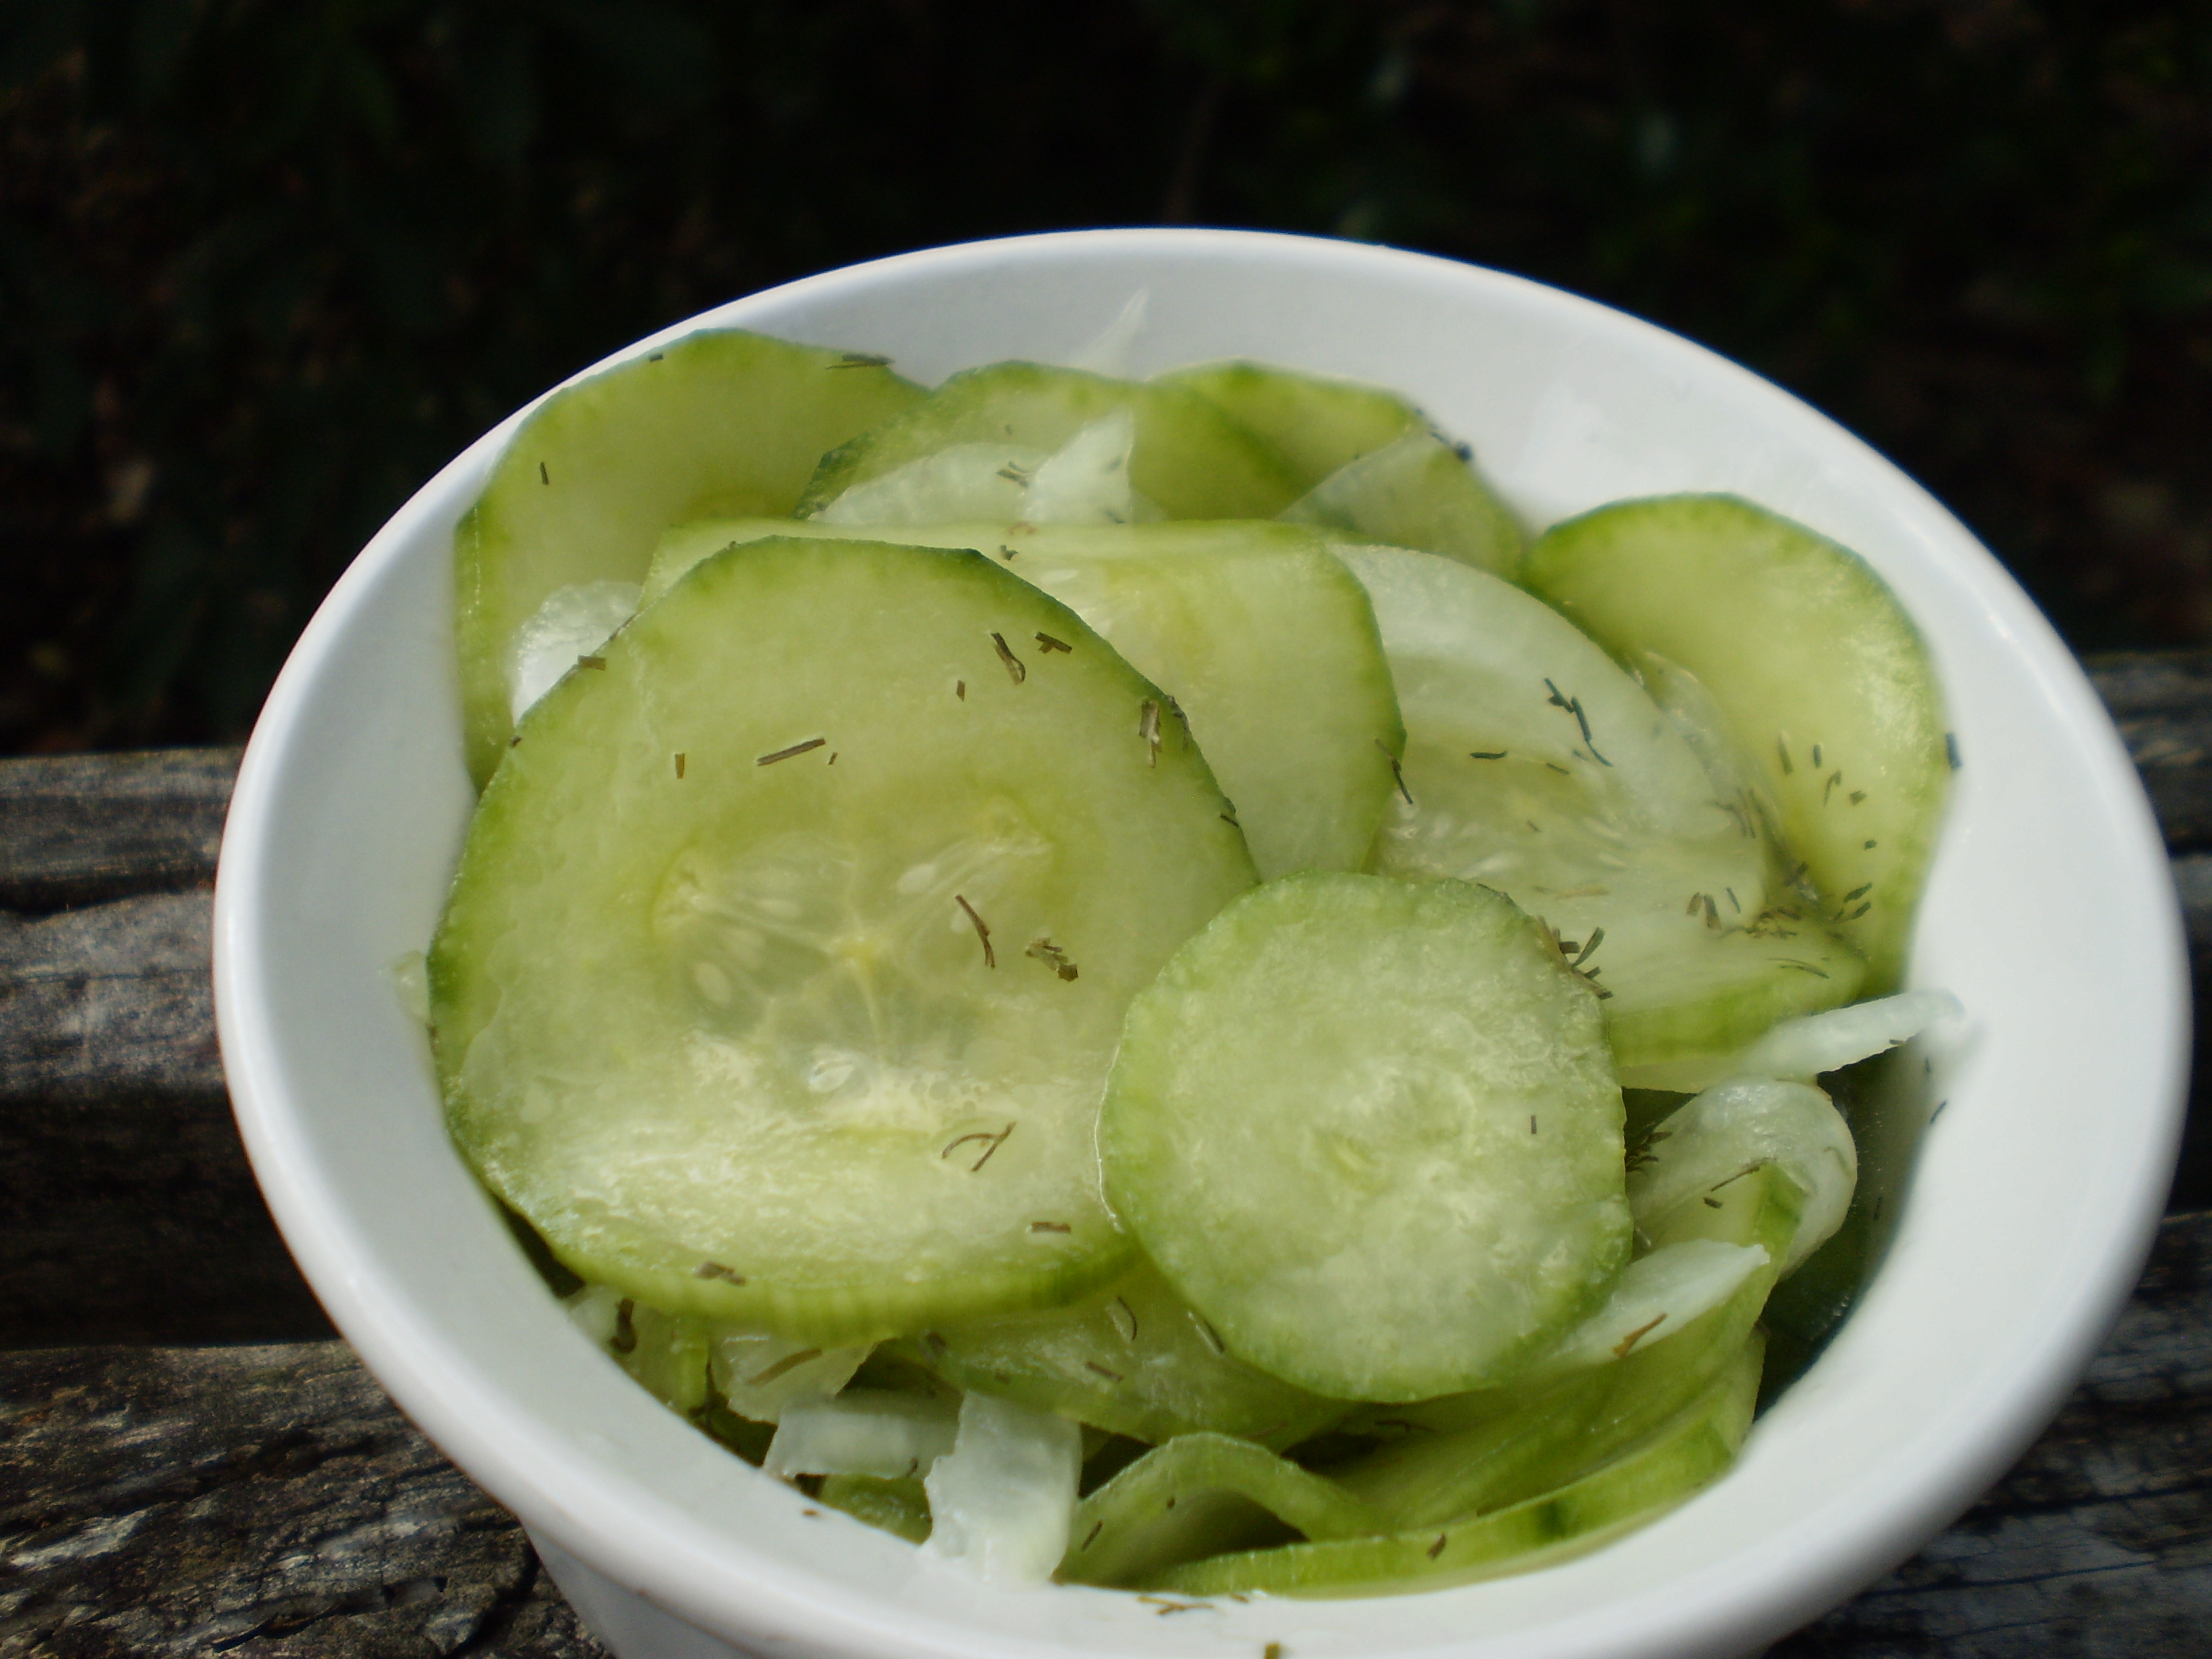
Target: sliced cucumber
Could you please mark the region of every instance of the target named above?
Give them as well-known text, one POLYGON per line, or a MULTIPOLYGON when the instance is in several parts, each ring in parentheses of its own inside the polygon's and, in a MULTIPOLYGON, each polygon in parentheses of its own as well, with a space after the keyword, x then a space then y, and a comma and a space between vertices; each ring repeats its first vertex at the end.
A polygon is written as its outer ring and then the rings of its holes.
POLYGON ((502 757, 513 728, 514 635, 557 590, 584 583, 638 581, 660 533, 672 524, 714 514, 789 514, 823 453, 913 404, 924 394, 873 360, 733 331, 704 331, 556 392, 523 424, 495 466, 481 495, 455 531, 456 624, 469 768, 481 787, 502 757))
POLYGON ((1424 428, 1349 463, 1324 479, 1283 514, 1285 520, 1329 528, 1364 540, 1441 554, 1504 577, 1514 574, 1523 554, 1521 532, 1509 512, 1475 475, 1468 458, 1424 428))
POLYGON ((1288 463, 1302 493, 1356 459, 1380 449, 1411 432, 1426 429, 1426 422, 1415 407, 1391 391, 1355 381, 1305 374, 1239 359, 1179 368, 1154 376, 1151 384, 1187 391, 1203 398, 1271 445, 1288 463))
POLYGON ((1172 386, 1133 382, 1032 363, 1005 362, 955 374, 926 399, 825 456, 798 506, 799 516, 816 517, 845 493, 955 445, 1008 446, 1043 454, 1059 450, 1081 430, 1117 409, 1133 413, 1136 429, 1127 471, 1134 489, 1171 519, 1261 519, 1273 517, 1298 495, 1300 486, 1270 447, 1201 398, 1172 386))
POLYGON ((1218 1335, 1142 1261, 1124 1278, 1066 1307, 933 1328, 906 1348, 957 1387, 997 1395, 1141 1440, 1157 1443, 1201 1431, 1216 1431, 1277 1449, 1297 1443, 1344 1414, 1346 1403, 1317 1396, 1245 1364, 1224 1352, 1218 1335))
POLYGON ((823 1479, 817 1495, 820 1502, 914 1544, 926 1542, 933 1528, 926 1489, 920 1479, 883 1479, 863 1475, 836 1475, 823 1479))
POLYGON ((1341 1595, 1366 1590, 1390 1593, 1532 1569, 1597 1546, 1678 1504, 1726 1471, 1748 1431, 1758 1391, 1762 1345, 1753 1337, 1698 1399, 1626 1452, 1590 1474, 1496 1512, 1379 1537, 1289 1545, 1216 1557, 1164 1571, 1150 1587, 1188 1595, 1271 1594, 1341 1595))
POLYGON ((1127 1001, 1188 936, 1253 879, 1247 852, 1194 746, 1141 736, 1142 710, 1164 700, 1069 611, 975 553, 791 539, 724 553, 615 636, 599 671, 573 674, 539 703, 478 810, 430 959, 435 1048, 454 1139, 486 1182, 580 1274, 671 1313, 698 1312, 831 1347, 960 1316, 1063 1301, 1119 1269, 1130 1247, 1103 1205, 1092 1138, 1097 1103, 1127 1001), (1003 643, 1042 631, 1072 646, 1010 672, 1003 643))
MULTIPOLYGON (((1364 860, 1395 787, 1391 766, 1405 743, 1391 678, 1365 592, 1311 532, 1278 524, 1231 522, 1095 528, 956 525, 871 531, 887 539, 930 546, 979 548, 1074 610, 1141 672, 1170 693, 1231 801, 1263 879, 1304 868, 1354 869, 1364 860)), ((645 585, 649 601, 711 550, 768 535, 838 532, 772 520, 715 521, 679 527, 665 538, 645 585)), ((1025 636, 1014 643, 1025 659, 1057 647, 1025 636)))
POLYGON ((1779 1019, 1848 1000, 1860 981, 1861 962, 1777 880, 1776 862, 1758 814, 1747 804, 1720 796, 1693 746, 1633 680, 1558 612, 1509 584, 1446 558, 1396 549, 1343 546, 1338 550, 1372 599, 1408 731, 1402 793, 1392 803, 1370 867, 1405 879, 1456 877, 1498 886, 1571 942, 1576 965, 1604 991, 1609 1036, 1623 1079, 1638 1086, 1673 1087, 1665 1071, 1733 1053, 1779 1019))
POLYGON ((1307 873, 1271 884, 1230 906, 1133 1002, 1099 1125, 1110 1201, 1166 1277, 1245 1361, 1318 1394, 1365 1400, 1410 1400, 1504 1379, 1599 1301, 1628 1255, 1620 1105, 1595 1000, 1532 921, 1494 891, 1457 881, 1418 885, 1356 875, 1307 873))
POLYGON ((1178 1564, 1243 1548, 1287 1528, 1311 1540, 1346 1538, 1383 1532, 1388 1523, 1381 1512, 1328 1480, 1243 1439, 1203 1432, 1176 1439, 1137 1459, 1079 1504, 1059 1577, 1068 1583, 1139 1586, 1178 1564))
POLYGON ((1924 645, 1895 597, 1856 555, 1805 528, 1732 496, 1687 495, 1614 504, 1553 527, 1531 550, 1524 578, 1598 642, 1626 661, 1650 653, 1696 677, 1720 710, 1738 750, 1753 758, 1779 812, 1781 828, 1826 902, 1826 917, 1869 959, 1867 988, 1880 994, 1895 987, 1903 968, 1915 908, 1948 789, 1950 764, 1941 698, 1924 645))

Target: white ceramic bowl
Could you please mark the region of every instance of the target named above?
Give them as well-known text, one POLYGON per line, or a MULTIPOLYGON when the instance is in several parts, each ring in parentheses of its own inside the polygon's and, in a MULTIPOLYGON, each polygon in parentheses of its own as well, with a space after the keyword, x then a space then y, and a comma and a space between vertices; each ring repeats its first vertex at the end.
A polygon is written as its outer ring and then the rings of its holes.
POLYGON ((1132 372, 1238 355, 1400 387, 1460 437, 1534 526, 1620 496, 1678 490, 1735 490, 1858 549, 1896 589, 1932 644, 1965 762, 1921 922, 1911 977, 1960 994, 1971 1027, 1944 1052, 1946 1109, 1926 1138, 1887 1263, 1826 1353, 1756 1426, 1737 1468, 1687 1505, 1592 1556, 1534 1574, 1426 1594, 1357 1601, 1225 1603, 1168 1619, 1123 1593, 989 1590, 722 1455, 589 1350, 535 1277, 444 1136, 424 1041, 387 984, 387 965, 428 939, 470 813, 451 653, 449 535, 520 416, 483 437, 421 490, 364 550, 307 628, 268 702, 238 779, 216 887, 216 991, 224 1063, 255 1169, 292 1249, 333 1318, 405 1412, 532 1530, 580 1611, 622 1652, 1049 1659, 1053 1656, 1726 1656, 1750 1650, 1814 1616, 1910 1554, 1993 1481, 2056 1409, 2134 1282, 2168 1182, 2187 1064, 2186 963, 2162 845, 2130 763, 2082 675, 2028 600, 1952 516, 1867 447, 1772 386, 1683 340, 1589 302, 1491 271, 1369 246, 1265 235, 1166 230, 1071 234, 934 250, 829 274, 739 301, 619 354, 634 356, 705 323, 886 354, 921 382, 1000 357, 1066 360, 1144 289, 1151 299, 1132 372))

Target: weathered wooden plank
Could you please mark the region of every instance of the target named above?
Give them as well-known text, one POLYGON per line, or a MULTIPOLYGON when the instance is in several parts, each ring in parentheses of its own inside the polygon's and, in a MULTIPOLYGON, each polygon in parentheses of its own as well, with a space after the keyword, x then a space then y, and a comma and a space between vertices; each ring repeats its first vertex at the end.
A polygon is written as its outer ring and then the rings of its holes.
MULTIPOLYGON (((221 1650, 305 1659, 471 1652, 563 1656, 591 1651, 534 1565, 518 1528, 418 1438, 337 1342, 254 1349, 96 1349, 0 1356, 0 1655, 37 1652, 72 1659, 221 1650)), ((1950 1532, 1898 1573, 1773 1650, 1775 1659, 2066 1659, 2069 1655, 2197 1659, 2212 1612, 2212 1212, 2169 1218, 2144 1284, 2066 1413, 2018 1468, 1950 1532)))
POLYGON ((581 1632, 515 1522, 421 1438, 338 1341, 257 1348, 93 1348, 0 1356, 0 1656, 66 1659, 223 1653, 252 1659, 423 1659, 463 1652, 519 1659, 597 1659, 602 1651, 581 1632))
POLYGON ((0 1101, 94 1099, 115 1094, 222 1094, 225 1085, 215 1036, 210 966, 211 893, 149 893, 31 919, 0 913, 0 1101))
POLYGON ((241 752, 235 749, 203 749, 15 759, 0 762, 0 909, 46 909, 135 893, 191 886, 212 878, 226 807, 241 752))
POLYGON ((2212 1649, 2212 1212, 2169 1218, 2148 1271, 2112 1338, 2060 1417, 2007 1478, 1948 1532, 1904 1568, 1771 1651, 1771 1659, 2196 1659, 2212 1649))
POLYGON ((2212 845, 2212 652, 2111 653, 2089 659, 2087 665, 2092 681, 2112 715, 2143 779, 2170 849, 2184 850, 2212 845))

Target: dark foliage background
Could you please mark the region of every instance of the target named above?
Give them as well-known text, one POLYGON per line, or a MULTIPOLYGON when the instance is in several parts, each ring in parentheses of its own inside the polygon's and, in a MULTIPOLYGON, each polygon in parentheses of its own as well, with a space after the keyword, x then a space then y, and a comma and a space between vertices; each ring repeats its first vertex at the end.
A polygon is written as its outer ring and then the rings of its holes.
POLYGON ((291 639, 336 573, 390 509, 465 441, 545 385, 637 334, 736 294, 820 268, 917 246, 1030 229, 1169 220, 1295 229, 1409 245, 1533 275, 1646 314, 1753 365, 1854 426, 1945 497, 2002 554, 2080 647, 2203 640, 2211 630, 2212 8, 2040 0, 1128 0, 1054 9, 1004 0, 15 0, 0 8, 0 750, 199 740, 242 732, 291 639))

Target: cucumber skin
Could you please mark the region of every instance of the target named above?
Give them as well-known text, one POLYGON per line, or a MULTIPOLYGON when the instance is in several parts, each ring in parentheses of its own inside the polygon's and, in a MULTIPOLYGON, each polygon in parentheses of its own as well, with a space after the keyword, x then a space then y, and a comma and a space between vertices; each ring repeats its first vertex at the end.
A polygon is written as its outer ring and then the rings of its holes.
POLYGON ((518 428, 454 535, 456 621, 467 762, 480 790, 502 758, 513 728, 505 678, 506 647, 514 631, 556 587, 596 580, 640 580, 660 533, 672 524, 714 513, 790 514, 822 453, 921 398, 923 391, 878 364, 852 362, 846 354, 734 330, 704 330, 555 392, 518 428))
POLYGON ((1597 1547, 1681 1504, 1728 1469, 1748 1432, 1757 1395, 1764 1346, 1755 1336, 1700 1398, 1607 1465, 1564 1486, 1488 1515, 1379 1537, 1286 1545, 1189 1563, 1159 1574, 1147 1588, 1195 1595, 1269 1594, 1336 1597, 1434 1588, 1552 1565, 1597 1547))
POLYGON ((1529 551, 1522 579, 1620 659, 1647 651, 1684 666, 1705 685, 1728 720, 1738 750, 1755 764, 1781 814, 1783 832, 1834 912, 1828 919, 1869 961, 1862 994, 1884 995, 1901 981, 1914 915, 1949 789, 1950 765, 1942 698, 1923 641, 1895 597, 1857 555, 1810 530, 1731 495, 1687 495, 1613 503, 1552 527, 1529 551), (1820 663, 1829 693, 1807 700, 1802 666, 1820 663), (1884 792, 1869 815, 1850 795, 1863 784, 1884 792), (1864 908, 1844 908, 1844 895, 1871 885, 1864 908), (1812 764, 1813 744, 1826 744, 1821 765, 1812 764))
POLYGON ((1201 398, 1176 387, 1112 379, 1083 371, 1010 361, 952 375, 926 399, 826 453, 793 509, 801 519, 818 512, 844 489, 954 442, 1005 440, 1054 450, 1091 421, 1121 405, 1132 408, 1138 425, 1129 476, 1135 489, 1172 519, 1268 519, 1301 493, 1286 465, 1267 444, 1201 398))
MULTIPOLYGON (((568 1215, 494 1153, 502 1120, 466 1085, 471 1044, 499 1010, 505 994, 473 963, 484 928, 501 925, 502 867, 514 863, 513 848, 501 852, 532 792, 562 789, 594 809, 614 778, 635 789, 629 766, 668 779, 662 755, 626 759, 610 750, 600 783, 568 777, 568 756, 526 741, 485 791, 429 958, 433 1038, 453 1137, 494 1194, 532 1224, 564 1267, 668 1315, 736 1322, 830 1346, 891 1336, 932 1322, 1062 1304, 1123 1270, 1133 1246, 1100 1208, 1095 1219, 1110 1232, 1080 1255, 1055 1255, 1030 1267, 984 1272, 950 1285, 901 1286, 888 1297, 880 1281, 732 1284, 687 1268, 699 1253, 693 1246, 641 1248, 622 1223, 611 1231, 568 1215)), ((1126 678, 1131 708, 1149 687, 1072 612, 975 552, 792 540, 753 544, 715 561, 727 579, 736 560, 748 561, 810 604, 822 585, 824 558, 928 562, 1003 595, 1009 615, 1036 617, 1107 673, 1126 678)), ((1176 899, 1205 915, 1254 878, 1240 836, 1218 818, 1218 795, 1194 746, 1168 742, 1149 767, 1132 717, 1120 770, 1192 794, 1191 821, 1201 827, 1206 856, 1172 865, 1176 899)), ((609 642, 604 672, 568 675, 525 720, 525 737, 577 719, 641 669, 639 641, 666 630, 670 613, 659 605, 609 642)), ((987 638, 977 640, 968 709, 988 706, 984 688, 1007 684, 987 638)), ((849 600, 839 616, 908 634, 913 609, 895 605, 872 618, 849 600)), ((738 747, 740 737, 702 734, 696 718, 690 747, 695 780, 707 775, 709 742, 738 747)), ((611 927, 583 937, 598 961, 621 959, 611 927)), ((756 772, 750 750, 726 762, 742 777, 756 772)), ((1129 976, 1108 960, 1085 963, 1108 979, 1129 976)), ((655 711, 664 722, 684 717, 670 705, 655 711)), ((1018 969, 1019 942, 1001 945, 1018 969)), ((634 837, 641 826, 625 818, 624 833, 634 837)), ((1079 1233, 1098 1231, 1078 1214, 1079 1233)))

